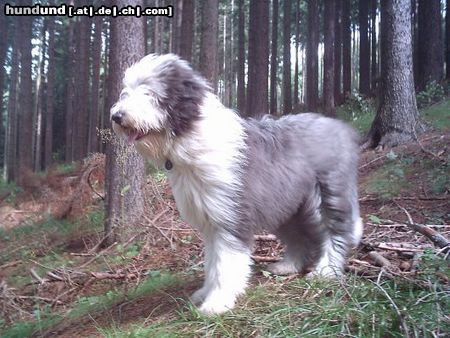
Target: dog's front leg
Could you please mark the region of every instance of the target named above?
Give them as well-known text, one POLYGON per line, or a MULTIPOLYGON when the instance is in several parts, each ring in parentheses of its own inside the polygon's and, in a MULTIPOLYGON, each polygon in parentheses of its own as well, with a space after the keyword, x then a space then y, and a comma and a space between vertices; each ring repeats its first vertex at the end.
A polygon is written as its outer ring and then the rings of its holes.
POLYGON ((244 292, 251 272, 250 265, 251 265, 250 250, 247 245, 229 233, 219 230, 214 229, 209 231, 205 236, 205 282, 203 287, 192 296, 193 301, 203 301, 199 308, 202 313, 209 314, 216 314, 225 312, 233 307, 238 296, 244 292))

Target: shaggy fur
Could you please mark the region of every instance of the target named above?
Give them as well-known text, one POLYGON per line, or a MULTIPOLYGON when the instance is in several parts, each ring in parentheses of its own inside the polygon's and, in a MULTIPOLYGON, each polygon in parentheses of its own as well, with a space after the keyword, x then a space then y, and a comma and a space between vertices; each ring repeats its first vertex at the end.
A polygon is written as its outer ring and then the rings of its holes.
POLYGON ((283 260, 268 267, 275 275, 310 271, 313 275, 334 276, 341 274, 347 252, 360 241, 362 230, 357 194, 357 178, 358 142, 356 133, 344 123, 312 113, 286 116, 277 120, 267 117, 258 120, 241 118, 231 110, 224 107, 210 91, 206 81, 191 69, 187 63, 173 54, 147 56, 126 71, 121 97, 111 110, 114 131, 134 143, 142 155, 160 167, 170 162, 167 173, 181 216, 202 233, 205 245, 205 281, 203 287, 192 295, 191 299, 205 313, 220 313, 232 308, 238 296, 244 292, 251 270, 250 256, 254 233, 263 230, 275 233, 286 245, 286 252, 283 260))

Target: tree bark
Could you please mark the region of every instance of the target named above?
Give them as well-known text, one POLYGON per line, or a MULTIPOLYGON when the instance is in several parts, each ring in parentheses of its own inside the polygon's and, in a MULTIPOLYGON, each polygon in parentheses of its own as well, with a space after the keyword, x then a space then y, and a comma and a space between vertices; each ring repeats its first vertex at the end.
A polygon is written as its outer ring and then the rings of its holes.
POLYGON ((201 45, 200 48, 200 71, 210 83, 215 92, 217 92, 218 62, 217 63, 218 39, 218 0, 205 0, 203 4, 202 13, 201 45))
POLYGON ((378 0, 371 0, 370 17, 371 17, 370 21, 371 25, 371 55, 371 91, 373 95, 376 95, 377 89, 377 80, 378 76, 377 67, 377 36, 376 25, 377 27, 376 18, 377 14, 378 0))
MULTIPOLYGON (((20 46, 20 77, 18 115, 18 152, 19 156, 18 175, 17 181, 21 186, 24 182, 24 176, 33 171, 33 153, 32 149, 33 139, 33 104, 32 81, 32 54, 31 56, 32 46, 31 42, 32 36, 32 26, 33 16, 22 16, 20 19, 21 25, 18 29, 22 30, 20 46)), ((31 1, 24 1, 22 5, 31 5, 31 1)))
POLYGON ((370 94, 370 47, 368 35, 368 24, 369 0, 359 0, 359 19, 360 41, 359 69, 359 90, 362 95, 369 96, 370 94))
POLYGON ((342 0, 342 42, 343 46, 342 53, 343 80, 343 90, 344 98, 350 97, 351 93, 351 81, 352 77, 351 66, 351 15, 350 0, 342 0))
POLYGON ((277 76, 278 66, 277 62, 278 44, 278 0, 272 0, 272 28, 271 35, 272 39, 271 44, 271 51, 270 82, 270 115, 277 115, 277 76))
POLYGON ((300 0, 296 0, 295 31, 295 55, 294 78, 294 96, 293 100, 294 110, 298 110, 299 106, 299 58, 300 36, 300 0))
POLYGON ((192 63, 192 51, 194 36, 194 22, 195 4, 195 0, 183 0, 182 9, 182 13, 180 43, 180 56, 186 60, 192 63))
POLYGON ((446 12, 445 27, 446 51, 446 79, 450 80, 450 0, 446 0, 446 12))
POLYGON ((338 105, 342 102, 341 96, 341 92, 342 70, 342 0, 335 0, 335 26, 334 28, 335 32, 334 55, 334 96, 335 104, 338 105))
POLYGON ((245 110, 246 104, 246 99, 245 76, 245 21, 244 0, 238 0, 238 49, 237 72, 237 108, 240 113, 243 114, 245 110))
POLYGON ((324 105, 325 111, 328 116, 334 116, 336 113, 335 109, 334 88, 335 62, 334 58, 335 46, 334 47, 335 39, 335 0, 329 0, 324 2, 324 70, 323 87, 324 105))
POLYGON ((419 0, 418 15, 418 69, 419 74, 418 85, 418 90, 424 90, 427 84, 428 83, 434 81, 437 83, 441 82, 443 75, 443 49, 441 23, 440 0, 419 0))
POLYGON ((6 177, 8 182, 15 181, 17 177, 18 167, 17 151, 18 119, 17 105, 18 95, 19 74, 20 54, 20 42, 22 38, 22 30, 19 28, 20 20, 16 20, 12 28, 14 32, 11 61, 11 66, 10 81, 8 103, 8 119, 6 135, 6 143, 5 147, 6 161, 6 177))
POLYGON ((291 33, 291 13, 292 9, 291 0, 284 0, 283 27, 283 114, 287 114, 291 113, 292 109, 292 96, 291 73, 291 55, 290 51, 291 33))
POLYGON ((413 75, 412 60, 411 17, 403 13, 410 13, 411 5, 410 0, 382 0, 381 5, 381 17, 382 31, 381 42, 382 52, 381 56, 382 74, 382 91, 380 107, 368 135, 368 139, 362 148, 381 146, 393 146, 416 139, 416 135, 424 130, 420 120, 416 104, 413 75))
POLYGON ((98 142, 97 129, 99 126, 99 104, 100 82, 100 67, 101 59, 102 37, 101 37, 103 22, 103 18, 99 16, 94 18, 94 34, 91 47, 92 57, 92 69, 91 112, 89 116, 89 131, 88 152, 98 152, 98 142))
MULTIPOLYGON (((144 205, 143 190, 145 186, 145 168, 143 158, 135 152, 134 147, 127 146, 122 139, 114 137, 107 147, 105 183, 106 196, 105 203, 106 216, 105 225, 105 244, 110 244, 115 241, 123 241, 126 237, 126 228, 139 220, 142 215, 144 205)), ((145 43, 143 33, 143 18, 129 17, 118 17, 111 21, 111 34, 110 63, 111 71, 109 77, 108 106, 110 107, 118 98, 121 90, 122 76, 127 68, 145 55, 145 43)), ((115 4, 119 7, 143 5, 143 0, 116 0, 115 4)))
POLYGON ((46 103, 45 120, 44 151, 44 168, 49 168, 52 162, 53 144, 53 119, 55 103, 56 77, 55 41, 55 21, 54 17, 49 18, 48 31, 49 36, 48 47, 48 61, 46 103))
POLYGON ((319 45, 318 26, 319 21, 318 14, 318 7, 317 0, 308 0, 308 31, 306 55, 306 93, 306 101, 307 109, 311 111, 316 111, 318 106, 318 43, 319 45))
POLYGON ((246 114, 249 116, 259 116, 269 113, 268 104, 268 71, 269 49, 269 0, 250 0, 249 31, 248 62, 248 76, 247 103, 246 114))
MULTIPOLYGON (((6 54, 8 47, 8 41, 6 38, 0 39, 0 121, 7 121, 7 116, 3 117, 3 97, 5 81, 5 75, 6 71, 4 66, 6 58, 6 54)), ((8 36, 8 20, 2 11, 0 14, 0 30, 4 36, 8 36)), ((3 123, 0 123, 0 145, 6 145, 6 131, 3 123)), ((6 157, 5 146, 0 147, 0 168, 4 168, 6 161, 6 157)))

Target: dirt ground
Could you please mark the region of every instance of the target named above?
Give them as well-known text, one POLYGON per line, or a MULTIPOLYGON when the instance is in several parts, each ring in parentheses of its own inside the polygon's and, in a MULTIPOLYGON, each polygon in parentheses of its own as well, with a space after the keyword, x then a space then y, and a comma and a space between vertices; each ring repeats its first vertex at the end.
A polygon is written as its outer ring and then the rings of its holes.
MULTIPOLYGON (((449 158, 450 135, 429 133, 421 138, 421 143, 398 147, 388 151, 383 150, 369 151, 362 154, 360 164, 360 205, 365 225, 363 241, 348 260, 347 271, 365 276, 376 275, 381 267, 386 268, 391 274, 413 279, 417 272, 416 265, 417 255, 427 250, 441 250, 430 238, 441 235, 446 239, 450 238, 450 193, 448 164, 449 158), (385 167, 396 156, 413 160, 401 178, 409 184, 391 196, 383 196, 378 192, 368 192, 374 172, 385 167), (434 167, 440 167, 447 176, 443 189, 436 193, 429 178, 431 173, 423 168, 424 161, 434 167), (428 237, 407 224, 427 224, 428 237)), ((137 255, 123 264, 114 265, 108 270, 96 262, 106 255, 120 255, 117 245, 109 248, 97 247, 101 234, 94 236, 80 233, 78 237, 63 240, 56 234, 52 244, 40 254, 45 255, 52 250, 51 245, 59 246, 72 262, 71 268, 59 267, 42 276, 34 277, 34 281, 16 288, 0 284, 0 292, 12 302, 7 314, 11 320, 19 318, 28 319, 27 314, 33 313, 33 303, 37 296, 49 302, 53 310, 62 314, 67 313, 75 301, 83 296, 101 295, 112 289, 126 289, 138 284, 148 271, 161 270, 175 272, 185 271, 193 265, 200 265, 202 261, 202 245, 199 236, 186 224, 180 220, 170 189, 165 181, 148 180, 148 210, 138 232, 133 232, 125 246, 138 242, 142 244, 137 255), (21 315, 13 314, 15 310, 21 315)), ((56 219, 76 219, 102 205, 104 177, 104 155, 96 155, 90 157, 74 171, 65 174, 54 171, 43 177, 31 176, 24 192, 19 193, 12 204, 9 194, 0 195, 0 228, 12 229, 26 222, 38 223, 50 215, 56 219)), ((37 336, 50 337, 72 337, 101 336, 98 329, 114 323, 120 326, 135 322, 147 323, 151 320, 169 320, 174 317, 181 302, 200 285, 201 271, 185 276, 187 281, 182 288, 174 286, 153 294, 122 302, 104 310, 73 320, 65 320, 48 330, 41 331, 37 336)), ((266 278, 261 272, 267 262, 277 260, 282 254, 282 245, 266 233, 256 240, 254 255, 257 267, 253 279, 254 283, 266 278)), ((0 280, 33 267, 33 262, 16 261, 0 262, 0 280)), ((0 252, 12 249, 0 241, 0 252)), ((448 276, 436 274, 447 284, 448 276)), ((399 179, 396 175, 384 179, 394 181, 399 179)), ((28 244, 19 242, 14 245, 18 247, 28 244)))

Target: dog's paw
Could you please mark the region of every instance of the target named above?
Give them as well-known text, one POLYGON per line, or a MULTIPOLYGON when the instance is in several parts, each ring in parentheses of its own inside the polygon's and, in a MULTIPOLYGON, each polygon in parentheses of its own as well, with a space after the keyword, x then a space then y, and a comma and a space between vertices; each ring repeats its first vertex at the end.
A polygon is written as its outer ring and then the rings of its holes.
POLYGON ((222 295, 222 296, 208 296, 199 309, 200 312, 206 315, 210 315, 221 314, 232 309, 235 304, 235 297, 227 296, 222 295))
POLYGON ((319 278, 334 279, 339 277, 343 274, 341 269, 329 266, 324 266, 326 267, 317 267, 312 271, 306 274, 304 278, 310 279, 319 278))
POLYGON ((208 290, 204 285, 203 287, 196 291, 190 296, 190 300, 194 305, 198 305, 202 303, 205 299, 207 295, 208 291, 208 290))
POLYGON ((299 272, 294 263, 286 260, 281 260, 281 261, 268 265, 267 270, 273 274, 276 275, 284 275, 295 274, 299 272))

